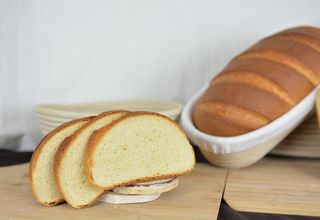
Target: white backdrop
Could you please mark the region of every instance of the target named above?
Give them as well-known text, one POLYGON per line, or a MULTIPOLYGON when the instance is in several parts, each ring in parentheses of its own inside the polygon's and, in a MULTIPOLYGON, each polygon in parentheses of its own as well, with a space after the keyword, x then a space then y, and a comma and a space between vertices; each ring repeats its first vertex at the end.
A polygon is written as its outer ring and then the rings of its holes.
POLYGON ((40 132, 32 112, 32 106, 39 103, 63 103, 136 98, 149 98, 170 99, 184 103, 234 56, 262 37, 288 27, 304 24, 320 24, 320 1, 310 0, 227 1, 183 0, 127 0, 75 1, 0 0, 0 147, 12 147, 4 143, 10 137, 19 137, 16 141, 23 137, 24 144, 19 150, 33 149, 40 136, 40 132))

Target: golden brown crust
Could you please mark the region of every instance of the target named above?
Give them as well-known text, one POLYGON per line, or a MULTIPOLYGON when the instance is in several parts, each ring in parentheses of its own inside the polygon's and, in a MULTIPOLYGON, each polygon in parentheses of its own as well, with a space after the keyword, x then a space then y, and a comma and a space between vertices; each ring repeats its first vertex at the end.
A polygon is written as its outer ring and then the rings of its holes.
POLYGON ((85 205, 73 206, 74 207, 80 209, 82 209, 87 208, 92 206, 97 202, 100 197, 106 193, 104 190, 103 192, 95 197, 90 203, 85 205))
MULTIPOLYGON (((270 37, 265 39, 264 39, 249 49, 248 52, 253 51, 273 51, 274 53, 283 54, 286 58, 287 65, 295 65, 297 62, 300 66, 301 73, 304 73, 306 77, 308 77, 316 86, 320 81, 320 72, 319 74, 320 69, 319 65, 320 59, 320 55, 318 51, 300 42, 295 41, 277 37, 270 37)), ((273 59, 272 56, 268 58, 273 59)), ((281 60, 278 61, 281 62, 281 60)))
POLYGON ((270 120, 274 120, 275 118, 289 110, 291 106, 278 97, 249 85, 240 83, 226 83, 222 84, 219 84, 209 87, 202 97, 198 103, 208 102, 211 101, 228 103, 257 113, 262 115, 270 120), (253 99, 256 102, 252 102, 253 99), (277 108, 274 107, 277 106, 277 108))
POLYGON ((174 121, 163 115, 152 112, 148 112, 139 111, 135 112, 131 112, 125 115, 114 121, 108 125, 101 128, 95 131, 91 136, 88 142, 86 156, 85 155, 86 167, 87 172, 86 175, 90 182, 98 187, 107 191, 115 188, 129 185, 134 184, 138 182, 152 181, 153 180, 160 179, 171 178, 187 174, 191 172, 195 165, 195 157, 194 152, 191 145, 191 150, 193 153, 193 162, 194 160, 193 166, 191 169, 181 173, 175 173, 168 175, 162 175, 151 177, 141 178, 129 181, 124 182, 110 186, 106 187, 98 184, 94 181, 92 174, 92 159, 96 149, 96 146, 109 131, 118 124, 125 120, 129 118, 140 116, 150 115, 163 118, 171 123, 178 128, 185 137, 187 139, 186 135, 179 125, 174 121))
POLYGON ((129 181, 123 182, 124 183, 115 184, 111 186, 108 187, 100 186, 96 184, 94 184, 101 188, 107 191, 116 188, 131 185, 140 182, 150 181, 160 179, 170 178, 174 178, 180 176, 188 174, 194 169, 192 168, 184 172, 171 174, 169 175, 161 175, 152 177, 140 178, 129 181))
MULTIPOLYGON (((104 134, 108 128, 108 126, 105 126, 93 132, 89 138, 85 156, 85 171, 87 178, 91 184, 92 184, 96 185, 93 179, 92 172, 92 163, 93 165, 92 159, 95 147, 101 140, 104 134)), ((124 117, 123 115, 122 117, 124 117)))
POLYGON ((318 52, 320 52, 320 41, 315 38, 309 36, 305 34, 293 33, 284 32, 273 36, 272 38, 276 38, 290 41, 294 41, 298 43, 302 44, 313 49, 314 50, 318 52))
POLYGON ((240 71, 251 72, 260 76, 267 78, 282 87, 293 99, 296 102, 300 101, 304 97, 314 88, 313 84, 307 79, 293 69, 285 65, 280 64, 269 60, 257 58, 248 58, 239 60, 234 60, 221 72, 233 72, 240 71))
POLYGON ((203 102, 195 107, 193 114, 194 122, 197 127, 203 131, 207 133, 214 133, 220 136, 225 136, 231 132, 237 135, 242 133, 254 130, 265 125, 271 121, 259 113, 247 110, 238 106, 226 103, 213 101, 209 101, 207 102, 203 102), (212 120, 207 121, 207 118, 212 118, 212 120))
POLYGON ((197 105, 194 111, 193 116, 193 120, 196 127, 200 130, 209 134, 213 134, 217 136, 226 137, 230 136, 231 133, 234 136, 240 135, 254 130, 240 125, 238 125, 223 118, 205 114, 202 113, 204 112, 199 111, 198 105, 197 105), (209 121, 208 118, 210 117, 212 117, 209 121), (203 124, 200 123, 203 122, 203 124))
POLYGON ((113 111, 109 111, 102 113, 95 117, 88 123, 83 126, 77 131, 72 135, 66 138, 59 147, 55 157, 54 169, 54 173, 58 184, 58 187, 61 193, 64 197, 67 202, 73 207, 76 208, 80 208, 80 209, 89 207, 94 204, 98 200, 100 196, 104 194, 104 191, 100 194, 92 201, 88 204, 79 206, 72 204, 72 203, 71 199, 69 199, 63 188, 60 177, 60 165, 62 161, 65 157, 64 156, 66 152, 67 152, 71 145, 82 132, 93 123, 102 118, 109 115, 129 112, 125 110, 115 110, 113 111))
POLYGON ((69 205, 75 208, 81 209, 89 207, 95 204, 96 202, 105 192, 101 192, 101 194, 98 194, 89 204, 83 205, 78 206, 71 203, 65 192, 61 182, 60 175, 60 171, 59 166, 61 162, 62 159, 63 161, 64 154, 69 147, 70 143, 74 141, 75 137, 71 137, 73 136, 71 135, 64 140, 57 151, 54 166, 54 171, 55 177, 57 181, 59 190, 65 199, 65 201, 67 201, 69 205))
POLYGON ((211 83, 211 86, 223 83, 231 82, 232 83, 241 83, 250 85, 256 88, 273 94, 274 95, 279 97, 289 104, 291 106, 295 104, 295 101, 285 89, 275 82, 271 80, 264 76, 263 76, 251 71, 241 71, 237 70, 239 71, 225 71, 214 79, 211 83))
POLYGON ((317 85, 319 82, 319 80, 316 74, 313 69, 312 70, 309 66, 302 62, 298 59, 280 51, 273 50, 269 49, 251 49, 241 54, 234 59, 258 58, 264 59, 268 60, 284 65, 288 66, 303 76, 311 82, 313 86, 317 85))
POLYGON ((63 130, 75 124, 76 123, 83 121, 88 121, 88 122, 95 117, 90 116, 88 117, 73 120, 63 124, 53 130, 44 137, 40 142, 33 153, 30 161, 29 168, 29 178, 33 195, 36 200, 40 203, 47 206, 53 206, 57 204, 61 203, 64 201, 63 199, 52 202, 49 202, 41 201, 37 195, 34 188, 33 179, 33 175, 39 156, 41 153, 43 148, 46 144, 54 135, 63 130))
POLYGON ((64 153, 66 149, 69 144, 70 140, 71 142, 72 135, 63 140, 63 141, 59 147, 56 153, 54 161, 54 170, 55 180, 56 178, 58 188, 60 192, 63 196, 66 201, 66 194, 61 184, 60 175, 60 171, 59 167, 64 153))
MULTIPOLYGON (((211 84, 199 99, 194 108, 193 115, 193 120, 198 129, 209 134, 221 136, 233 136, 243 134, 253 130, 244 128, 246 127, 237 125, 234 120, 241 120, 241 118, 223 118, 218 114, 206 114, 213 111, 204 108, 212 108, 209 103, 214 102, 223 102, 241 107, 263 115, 272 121, 288 111, 320 83, 320 29, 312 27, 302 27, 292 28, 263 39, 239 55, 235 57, 219 75, 212 80, 211 84)), ((255 120, 253 116, 251 120, 255 120)))
POLYGON ((49 202, 44 202, 43 204, 47 206, 54 206, 64 202, 66 200, 63 199, 59 199, 61 200, 57 200, 53 202, 47 203, 49 202))
POLYGON ((300 34, 308 36, 318 40, 320 40, 320 30, 317 28, 312 27, 308 26, 299 26, 301 27, 292 28, 288 29, 274 35, 275 36, 279 34, 285 33, 289 33, 300 34))

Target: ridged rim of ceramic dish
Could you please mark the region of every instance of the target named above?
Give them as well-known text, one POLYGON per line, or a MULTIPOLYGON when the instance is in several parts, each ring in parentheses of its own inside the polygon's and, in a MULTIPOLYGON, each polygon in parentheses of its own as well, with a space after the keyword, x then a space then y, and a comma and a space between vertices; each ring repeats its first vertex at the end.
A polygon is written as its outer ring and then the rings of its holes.
MULTIPOLYGON (((42 123, 50 125, 59 125, 74 119, 84 117, 91 116, 94 114, 82 114, 76 115, 76 114, 72 117, 62 117, 46 115, 35 112, 34 112, 37 118, 39 123, 42 123)), ((180 115, 180 112, 179 114, 175 114, 169 115, 165 113, 161 112, 157 112, 164 115, 172 119, 172 120, 176 120, 180 115)))
POLYGON ((52 123, 63 123, 69 120, 75 119, 73 118, 64 118, 52 116, 50 116, 39 114, 35 112, 34 112, 36 116, 38 119, 38 121, 40 121, 52 123))
POLYGON ((34 106, 34 110, 37 114, 49 117, 64 118, 72 118, 81 116, 94 115, 98 114, 105 111, 117 109, 122 109, 134 111, 151 111, 160 113, 169 117, 173 117, 180 114, 182 110, 182 105, 179 103, 171 101, 166 101, 149 99, 143 100, 134 100, 112 101, 96 102, 77 104, 41 104, 34 106), (104 105, 106 107, 100 107, 104 105))
POLYGON ((34 111, 34 114, 39 118, 45 121, 54 121, 58 122, 73 119, 75 118, 75 116, 85 117, 88 116, 97 115, 95 114, 89 113, 82 114, 84 113, 80 113, 68 116, 69 115, 57 115, 59 114, 53 115, 46 112, 38 112, 34 111))
POLYGON ((320 85, 313 90, 294 107, 286 113, 276 119, 265 126, 248 133, 241 135, 230 137, 223 137, 211 135, 202 132, 195 127, 192 120, 192 113, 193 107, 196 103, 198 99, 203 93, 207 89, 208 85, 207 85, 197 93, 197 94, 193 96, 191 100, 186 104, 181 116, 181 122, 182 126, 185 130, 189 137, 194 143, 208 151, 221 154, 225 154, 243 151, 266 142, 276 136, 280 133, 286 130, 287 127, 297 126, 312 110, 314 105, 315 95, 316 91, 320 88, 320 85))
POLYGON ((47 134, 56 127, 68 121, 83 117, 100 114, 102 112, 98 111, 94 112, 90 111, 90 107, 94 105, 97 108, 98 105, 103 105, 103 111, 118 109, 138 110, 147 111, 151 111, 159 113, 165 115, 173 120, 177 120, 181 113, 182 109, 182 105, 179 103, 171 101, 154 100, 148 99, 144 100, 140 99, 141 100, 130 100, 114 101, 96 102, 77 104, 72 104, 68 105, 62 104, 39 104, 34 107, 34 112, 37 117, 40 129, 41 129, 42 133, 47 134), (81 106, 81 107, 85 106, 86 111, 84 112, 79 111, 79 109, 75 111, 72 110, 74 106, 77 107, 81 106), (62 110, 66 105, 69 110, 62 110), (56 109, 57 105, 60 109, 56 109))
POLYGON ((60 125, 65 123, 69 121, 70 120, 62 122, 58 122, 52 123, 54 122, 46 121, 38 120, 39 124, 40 124, 46 127, 51 127, 49 128, 53 127, 54 128, 60 126, 60 125))
MULTIPOLYGON (((34 111, 34 114, 37 116, 38 120, 45 121, 52 123, 57 123, 64 122, 76 119, 77 118, 92 116, 98 115, 95 113, 74 113, 72 116, 71 114, 67 115, 60 115, 62 116, 56 115, 52 115, 44 113, 39 113, 34 111)), ((165 112, 156 112, 170 118, 173 120, 175 120, 180 116, 181 112, 180 112, 177 114, 172 114, 170 115, 165 112)), ((117 110, 115 109, 108 109, 105 111, 113 110, 117 110)), ((151 111, 154 112, 156 111, 151 111)), ((146 109, 145 111, 147 111, 146 109)))

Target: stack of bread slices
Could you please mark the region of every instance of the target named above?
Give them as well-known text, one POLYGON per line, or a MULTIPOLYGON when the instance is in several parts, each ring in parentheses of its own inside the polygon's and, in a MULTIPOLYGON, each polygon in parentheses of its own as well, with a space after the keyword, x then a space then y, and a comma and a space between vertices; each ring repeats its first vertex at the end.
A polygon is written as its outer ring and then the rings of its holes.
POLYGON ((169 191, 177 187, 179 182, 178 176, 189 173, 195 165, 195 157, 192 147, 184 133, 176 123, 163 115, 149 112, 130 112, 122 110, 105 112, 97 116, 83 118, 71 121, 62 125, 51 132, 40 142, 31 159, 29 173, 33 194, 37 201, 50 207, 65 201, 73 207, 78 208, 85 208, 94 204, 98 200, 105 202, 120 204, 145 202, 157 199, 161 193, 169 191))

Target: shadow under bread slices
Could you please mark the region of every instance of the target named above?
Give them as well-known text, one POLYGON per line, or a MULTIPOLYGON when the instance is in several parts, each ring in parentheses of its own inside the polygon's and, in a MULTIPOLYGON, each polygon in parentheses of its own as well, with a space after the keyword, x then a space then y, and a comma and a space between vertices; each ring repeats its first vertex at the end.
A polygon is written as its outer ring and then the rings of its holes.
POLYGON ((32 190, 33 195, 37 201, 45 205, 49 206, 53 206, 64 201, 64 199, 58 188, 55 178, 54 173, 54 159, 56 152, 58 148, 65 138, 71 135, 80 128, 95 117, 86 117, 79 119, 73 120, 62 125, 56 128, 43 138, 34 152, 30 161, 29 174, 32 190))
POLYGON ((128 113, 126 111, 111 111, 100 114, 91 121, 76 132, 71 136, 65 139, 59 148, 55 158, 55 163, 54 170, 59 189, 67 203, 73 207, 78 208, 85 208, 93 205, 98 198, 104 193, 104 189, 99 188, 92 184, 88 181, 85 174, 84 159, 88 140, 92 133, 96 130, 107 125, 113 121, 128 113))
POLYGON ((89 140, 85 156, 87 177, 91 183, 104 190, 111 190, 123 186, 130 185, 141 182, 175 177, 189 173, 193 168, 195 164, 195 158, 193 149, 184 133, 178 125, 173 121, 165 116, 154 113, 146 112, 131 112, 118 119, 106 126, 93 132, 89 140))

